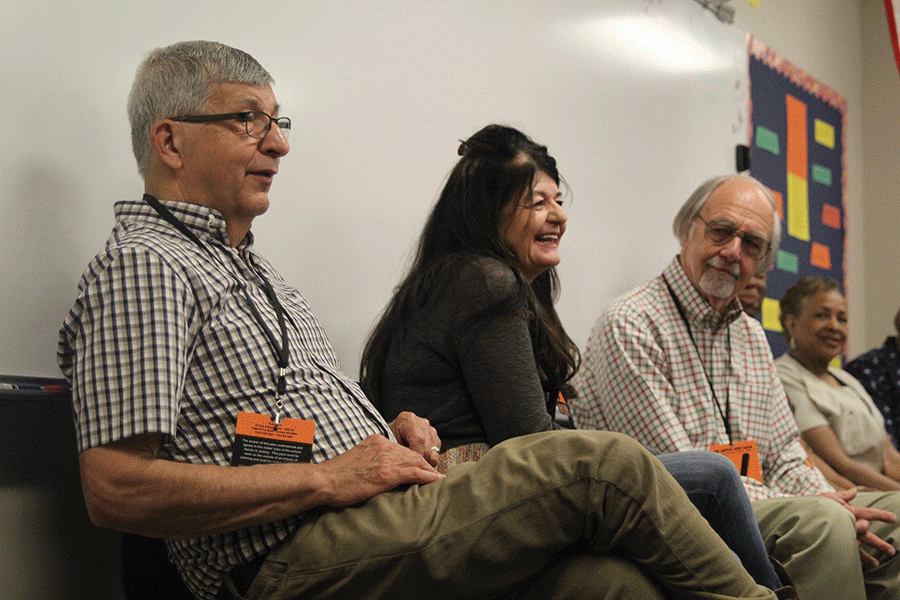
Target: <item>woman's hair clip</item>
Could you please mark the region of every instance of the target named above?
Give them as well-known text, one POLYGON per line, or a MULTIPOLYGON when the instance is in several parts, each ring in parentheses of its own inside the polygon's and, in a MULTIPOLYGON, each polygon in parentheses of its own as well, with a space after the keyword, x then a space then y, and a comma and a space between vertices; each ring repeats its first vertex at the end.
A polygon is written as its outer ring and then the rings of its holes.
POLYGON ((468 146, 466 142, 463 140, 459 140, 460 144, 458 148, 458 155, 461 156, 465 156, 468 150, 468 146))

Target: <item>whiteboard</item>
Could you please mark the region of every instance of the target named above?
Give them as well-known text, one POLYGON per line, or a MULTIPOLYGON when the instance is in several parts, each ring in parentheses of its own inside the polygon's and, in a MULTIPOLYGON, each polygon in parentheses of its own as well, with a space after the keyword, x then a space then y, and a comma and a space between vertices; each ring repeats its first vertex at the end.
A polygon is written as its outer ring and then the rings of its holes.
POLYGON ((571 336, 582 347, 598 314, 616 296, 660 272, 679 249, 669 225, 678 207, 702 179, 734 171, 734 145, 747 142, 748 102, 746 31, 723 23, 693 0, 444 0, 271 0, 264 2, 157 0, 153 2, 8 0, 0 4, 0 74, 8 97, 0 150, 0 374, 59 376, 55 359, 58 329, 75 296, 78 277, 113 228, 113 201, 139 198, 143 190, 131 152, 125 105, 136 66, 150 49, 186 39, 212 39, 249 51, 273 74, 283 114, 293 118, 291 146, 270 193, 271 209, 253 224, 258 249, 305 295, 331 340, 346 371, 355 376, 363 341, 402 275, 430 207, 455 160, 458 141, 493 121, 518 127, 549 148, 571 190, 568 230, 562 241, 560 317, 571 336))

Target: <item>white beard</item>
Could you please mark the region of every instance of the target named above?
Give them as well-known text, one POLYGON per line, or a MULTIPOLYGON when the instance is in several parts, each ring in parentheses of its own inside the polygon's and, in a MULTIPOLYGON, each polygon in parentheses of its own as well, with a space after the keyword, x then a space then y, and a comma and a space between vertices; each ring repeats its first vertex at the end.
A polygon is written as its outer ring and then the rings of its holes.
POLYGON ((700 279, 699 284, 700 289, 707 295, 715 298, 726 299, 730 298, 735 292, 735 285, 740 272, 740 267, 735 263, 733 267, 718 255, 708 260, 700 279), (732 275, 724 274, 717 269, 722 269, 731 271, 732 275), (736 273, 732 272, 735 270, 739 271, 736 273))
POLYGON ((725 299, 729 298, 734 294, 735 284, 736 282, 734 277, 710 270, 704 270, 699 281, 699 287, 706 295, 721 299, 725 299))

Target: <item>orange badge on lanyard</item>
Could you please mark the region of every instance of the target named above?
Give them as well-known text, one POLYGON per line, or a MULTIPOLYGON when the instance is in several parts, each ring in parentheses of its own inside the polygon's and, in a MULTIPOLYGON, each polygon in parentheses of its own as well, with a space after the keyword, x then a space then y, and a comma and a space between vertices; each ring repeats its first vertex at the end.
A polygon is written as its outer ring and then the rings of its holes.
POLYGON ((244 466, 258 464, 264 464, 298 462, 310 462, 315 426, 314 421, 287 418, 281 421, 276 427, 269 416, 241 411, 238 416, 231 466, 244 466))
POLYGON ((758 454, 757 444, 754 439, 728 444, 711 445, 708 450, 722 454, 729 458, 735 465, 742 476, 746 476, 762 482, 761 466, 758 454))

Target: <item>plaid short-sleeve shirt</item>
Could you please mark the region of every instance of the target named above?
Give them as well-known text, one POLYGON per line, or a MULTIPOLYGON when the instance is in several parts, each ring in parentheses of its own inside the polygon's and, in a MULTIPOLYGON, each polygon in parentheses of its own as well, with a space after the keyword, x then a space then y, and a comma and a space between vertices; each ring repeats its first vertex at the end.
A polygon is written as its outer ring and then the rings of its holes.
MULTIPOLYGON (((344 452, 372 433, 393 437, 387 425, 365 397, 358 385, 342 372, 329 341, 298 291, 288 286, 273 268, 253 250, 251 234, 235 249, 229 245, 222 214, 203 206, 167 202, 167 207, 201 240, 204 250, 164 220, 145 202, 118 202, 115 207, 117 223, 103 251, 88 266, 79 284, 79 295, 60 332, 58 360, 64 375, 71 381, 79 451, 142 433, 163 433, 161 458, 188 463, 229 465, 237 415, 241 411, 273 415, 277 360, 263 328, 250 307, 252 301, 270 331, 279 332, 278 319, 262 288, 260 274, 269 280, 285 310, 290 349, 285 410, 288 417, 312 420, 316 424, 312 461, 321 462, 344 452)), ((198 597, 214 599, 223 573, 278 546, 296 529, 297 517, 222 534, 168 542, 170 553, 187 584, 198 597)))
POLYGON ((743 478, 751 499, 819 493, 832 490, 821 473, 805 464, 806 454, 799 442, 798 431, 760 324, 743 314, 737 301, 721 315, 696 290, 676 257, 662 275, 615 300, 593 328, 574 384, 579 395, 567 404, 578 427, 618 431, 631 436, 655 453, 708 449, 710 445, 729 442, 724 419, 730 423, 733 441, 756 440, 765 483, 743 478), (682 319, 676 299, 685 313, 682 319))

